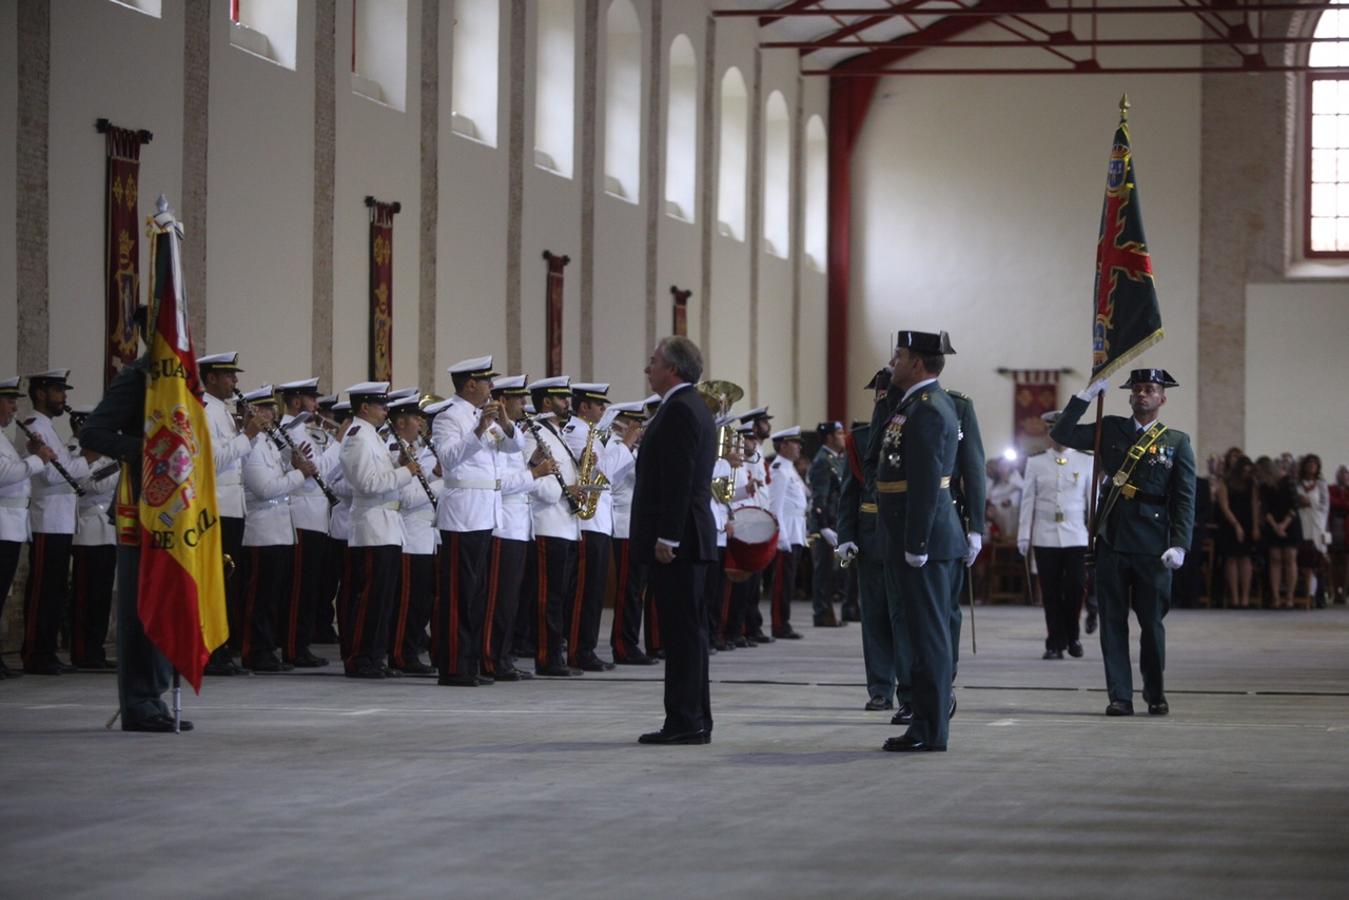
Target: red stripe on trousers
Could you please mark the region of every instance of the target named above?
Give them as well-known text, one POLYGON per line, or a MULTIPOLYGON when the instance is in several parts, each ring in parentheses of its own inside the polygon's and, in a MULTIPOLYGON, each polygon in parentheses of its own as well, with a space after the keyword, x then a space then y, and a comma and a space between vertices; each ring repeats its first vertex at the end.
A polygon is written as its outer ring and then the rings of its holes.
POLYGON ((493 538, 490 568, 488 602, 484 620, 483 641, 481 656, 483 670, 489 674, 493 674, 495 670, 491 649, 492 630, 494 614, 498 599, 501 540, 497 538, 493 538))
POLYGON ((578 648, 580 627, 586 579, 586 535, 582 531, 578 549, 577 584, 573 602, 573 611, 571 627, 569 631, 569 657, 573 666, 577 666, 579 662, 578 648))
POLYGON ((772 627, 777 630, 782 624, 780 606, 784 591, 783 584, 786 554, 782 551, 778 551, 774 565, 774 583, 771 615, 772 627))
POLYGON ((403 654, 403 646, 410 601, 410 558, 409 554, 403 554, 401 560, 401 586, 397 624, 395 630, 393 649, 394 664, 400 667, 405 665, 403 654))
POLYGON ((353 631, 351 648, 352 658, 359 657, 363 632, 364 620, 372 587, 373 573, 373 551, 369 548, 361 548, 360 552, 364 555, 365 569, 361 594, 354 617, 355 625, 353 631))

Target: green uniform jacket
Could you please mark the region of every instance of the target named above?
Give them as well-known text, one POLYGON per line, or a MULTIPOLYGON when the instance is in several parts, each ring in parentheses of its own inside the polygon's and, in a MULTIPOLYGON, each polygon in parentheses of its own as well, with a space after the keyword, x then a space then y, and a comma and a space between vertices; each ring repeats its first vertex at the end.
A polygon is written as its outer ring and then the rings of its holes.
POLYGON ((986 520, 986 456, 972 399, 966 394, 955 391, 947 391, 955 406, 960 430, 955 473, 952 477, 951 488, 960 520, 967 533, 984 533, 986 520))
MULTIPOLYGON (((1139 491, 1132 500, 1120 495, 1107 516, 1098 521, 1097 533, 1111 547, 1119 552, 1159 555, 1171 547, 1190 548, 1194 521, 1195 495, 1195 458, 1188 434, 1168 429, 1150 452, 1138 462, 1129 481, 1139 491)), ((1108 482, 1099 502, 1103 502, 1110 492, 1109 480, 1123 464, 1137 437, 1133 417, 1103 416, 1102 423, 1100 467, 1108 482)), ((1090 404, 1074 396, 1051 431, 1052 438, 1061 444, 1083 451, 1094 450, 1095 426, 1077 424, 1090 404)))
POLYGON ((867 457, 875 467, 878 506, 890 551, 926 556, 935 561, 963 558, 968 548, 949 488, 940 487, 940 481, 953 475, 956 463, 959 427, 953 401, 936 380, 922 387, 902 402, 899 390, 894 390, 876 407, 871 424, 867 457), (908 488, 902 492, 884 490, 886 483, 905 482, 908 488))
POLYGON ((879 563, 883 560, 885 549, 876 512, 861 512, 861 505, 868 504, 874 511, 876 502, 874 486, 875 476, 874 463, 868 463, 865 454, 869 438, 870 425, 862 425, 852 429, 849 445, 844 455, 846 461, 840 498, 837 530, 840 546, 850 542, 856 544, 860 555, 879 563), (860 470, 862 478, 857 477, 860 470))
POLYGON ((822 445, 815 455, 808 471, 808 481, 811 492, 811 507, 808 517, 807 525, 809 532, 817 534, 824 528, 837 529, 837 523, 845 459, 843 454, 834 454, 822 445))

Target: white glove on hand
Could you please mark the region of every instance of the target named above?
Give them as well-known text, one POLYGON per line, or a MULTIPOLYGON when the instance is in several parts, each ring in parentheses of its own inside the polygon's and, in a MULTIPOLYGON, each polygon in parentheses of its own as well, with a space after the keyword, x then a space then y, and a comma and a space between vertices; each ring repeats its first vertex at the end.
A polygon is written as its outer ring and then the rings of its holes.
POLYGON ((1099 379, 1091 384, 1084 390, 1076 394, 1076 397, 1088 403, 1095 399, 1106 391, 1109 387, 1109 381, 1106 379, 1099 379))
POLYGON ((1024 539, 1018 539, 1017 544, 1017 548, 1020 554, 1024 557, 1029 554, 1030 544, 1029 539, 1022 538, 1024 539))
POLYGON ((858 546, 853 542, 850 541, 836 547, 835 553, 835 557, 842 562, 846 562, 851 560, 858 554, 859 550, 858 546))
POLYGON ((915 568, 920 568, 928 561, 928 554, 917 555, 906 552, 905 559, 908 565, 915 568))
POLYGON ((1164 566, 1170 570, 1177 570, 1183 566, 1186 554, 1185 549, 1178 547, 1171 547, 1162 554, 1161 559, 1164 566))
POLYGON ((822 528, 820 533, 824 540, 832 547, 838 547, 838 537, 837 533, 834 529, 826 528, 822 528))
POLYGON ((965 563, 968 568, 973 566, 982 548, 982 535, 976 532, 972 532, 967 535, 967 554, 965 563))

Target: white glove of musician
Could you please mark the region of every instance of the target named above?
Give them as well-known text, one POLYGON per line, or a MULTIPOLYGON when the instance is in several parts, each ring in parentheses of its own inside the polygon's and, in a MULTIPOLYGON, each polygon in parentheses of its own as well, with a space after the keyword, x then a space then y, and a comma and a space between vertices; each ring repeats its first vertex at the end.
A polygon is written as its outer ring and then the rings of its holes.
POLYGON ((1170 570, 1177 570, 1183 566, 1186 555, 1186 551, 1182 548, 1178 547, 1171 547, 1162 554, 1161 559, 1164 566, 1170 570))
POLYGON ((1094 400, 1109 388, 1109 381, 1106 379, 1099 379, 1091 384, 1082 391, 1076 394, 1076 397, 1088 403, 1094 400))
POLYGON ((826 528, 822 528, 820 534, 829 545, 836 548, 838 545, 838 537, 837 533, 834 529, 826 528))
POLYGON ((1020 554, 1024 557, 1029 554, 1030 542, 1028 538, 1022 538, 1017 540, 1017 548, 1020 554))
POLYGON ((919 568, 926 564, 928 558, 928 554, 917 555, 906 552, 905 557, 906 563, 912 567, 919 568))
POLYGON ((858 554, 859 548, 856 543, 849 541, 837 546, 835 550, 835 557, 842 562, 849 562, 858 554))
POLYGON ((972 567, 980 554, 982 547, 982 535, 976 532, 972 532, 967 535, 967 553, 965 563, 967 568, 972 567))

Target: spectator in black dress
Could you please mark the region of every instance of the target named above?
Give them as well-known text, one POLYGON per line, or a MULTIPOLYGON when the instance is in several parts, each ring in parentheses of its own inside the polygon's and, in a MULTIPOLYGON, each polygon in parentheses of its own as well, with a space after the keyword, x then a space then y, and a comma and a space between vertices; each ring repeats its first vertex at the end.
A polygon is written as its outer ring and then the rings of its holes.
POLYGON ((1216 504, 1218 515, 1217 552, 1223 560, 1227 602, 1234 608, 1248 608, 1250 604, 1250 592, 1252 576, 1252 558, 1256 551, 1260 537, 1260 519, 1259 497, 1255 481, 1255 466, 1248 457, 1240 456, 1229 463, 1226 477, 1217 481, 1216 504))
POLYGON ((1268 554, 1270 605, 1277 609, 1291 608, 1297 581, 1297 554, 1301 541, 1301 531, 1294 478, 1280 473, 1273 462, 1263 457, 1256 463, 1260 484, 1260 504, 1263 512, 1261 526, 1268 554))

